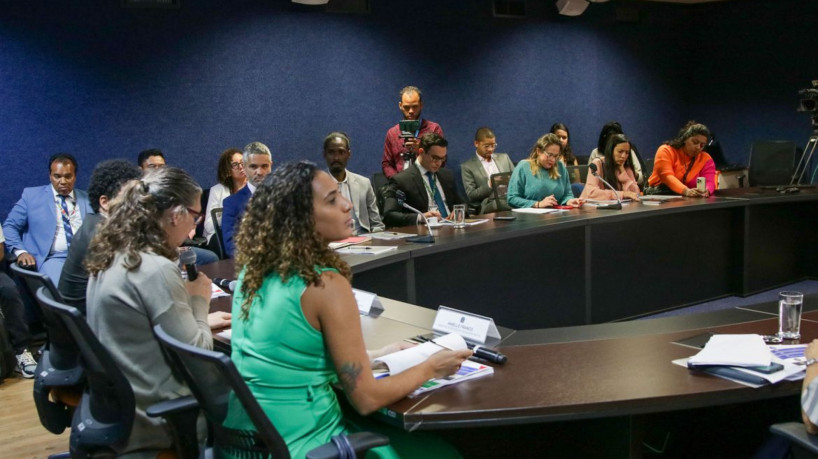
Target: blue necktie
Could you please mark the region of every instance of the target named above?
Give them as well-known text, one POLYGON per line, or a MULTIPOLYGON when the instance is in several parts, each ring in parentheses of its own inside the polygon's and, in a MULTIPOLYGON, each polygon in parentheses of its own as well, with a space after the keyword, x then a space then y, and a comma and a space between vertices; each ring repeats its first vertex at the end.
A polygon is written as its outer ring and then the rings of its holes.
POLYGON ((59 195, 61 202, 61 207, 62 209, 61 214, 64 231, 65 232, 66 244, 70 247, 71 242, 73 235, 73 233, 70 222, 68 209, 66 201, 67 196, 59 195))
POLYGON ((435 203, 437 206, 442 218, 446 218, 448 215, 447 209, 442 197, 437 188, 434 177, 434 174, 430 172, 426 172, 432 192, 435 203))

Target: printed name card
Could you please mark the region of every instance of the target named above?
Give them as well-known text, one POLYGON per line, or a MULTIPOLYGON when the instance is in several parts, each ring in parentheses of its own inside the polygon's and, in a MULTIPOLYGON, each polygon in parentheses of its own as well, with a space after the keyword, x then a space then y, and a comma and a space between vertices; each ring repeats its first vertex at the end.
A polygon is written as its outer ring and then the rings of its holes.
POLYGON ((359 311, 361 315, 369 315, 378 316, 384 311, 384 307, 378 298, 376 294, 352 288, 359 311))
POLYGON ((492 338, 501 339, 500 334, 492 318, 487 317, 451 308, 440 305, 433 326, 434 331, 441 334, 456 333, 464 337, 466 340, 478 343, 485 343, 487 338, 492 338))

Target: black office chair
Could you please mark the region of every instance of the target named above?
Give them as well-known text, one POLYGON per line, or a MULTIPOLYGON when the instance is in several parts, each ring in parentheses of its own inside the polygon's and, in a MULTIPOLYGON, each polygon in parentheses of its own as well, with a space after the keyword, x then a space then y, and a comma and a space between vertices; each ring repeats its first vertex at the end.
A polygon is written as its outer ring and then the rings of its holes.
MULTIPOLYGON (((211 209, 211 217, 214 227, 214 238, 216 238, 216 248, 219 249, 215 251, 221 260, 227 258, 225 255, 226 253, 224 245, 223 235, 221 225, 221 218, 223 211, 223 207, 221 207, 211 209)), ((212 244, 210 249, 214 248, 212 244)))
MULTIPOLYGON (((221 451, 247 458, 265 457, 289 458, 290 454, 285 442, 253 396, 230 358, 221 352, 207 350, 183 343, 167 334, 159 325, 155 325, 154 332, 162 346, 183 376, 202 408, 212 428, 214 456, 219 457, 221 451), (255 431, 244 431, 224 427, 223 423, 227 415, 229 399, 239 400, 246 416, 255 427, 255 431)), ((362 455, 371 448, 388 444, 388 438, 367 431, 346 436, 355 455, 345 456, 334 443, 321 446, 309 452, 306 457, 310 459, 329 459, 362 455)))
POLYGON ((376 202, 380 216, 383 220, 384 212, 383 208, 385 200, 384 187, 388 185, 388 180, 383 172, 378 172, 373 175, 372 180, 372 184, 376 197, 376 202))
POLYGON ((789 456, 797 459, 802 458, 815 458, 818 454, 818 436, 812 435, 807 432, 804 424, 797 422, 788 422, 786 423, 781 423, 770 426, 770 431, 774 434, 784 438, 790 442, 789 456))
POLYGON ((63 299, 49 277, 39 272, 24 269, 15 263, 10 265, 12 272, 22 280, 24 288, 35 300, 46 331, 46 342, 42 348, 35 372, 33 396, 40 422, 47 430, 55 434, 61 434, 71 423, 71 416, 84 381, 84 373, 79 361, 79 351, 62 321, 39 301, 35 293, 40 289, 46 289, 52 298, 63 299))
POLYGON ((512 210, 508 204, 506 197, 508 189, 508 185, 511 177, 512 172, 502 172, 504 173, 491 174, 490 179, 492 190, 493 201, 489 201, 485 208, 481 209, 481 213, 487 213, 512 210))
MULTIPOLYGON (((80 363, 85 372, 85 384, 80 402, 74 413, 71 426, 70 447, 72 457, 116 456, 117 449, 126 443, 130 435, 135 415, 135 400, 131 385, 107 350, 99 341, 80 312, 75 308, 56 301, 48 290, 41 287, 37 292, 37 300, 64 324, 80 353, 80 363)), ((158 404, 148 409, 149 415, 162 416, 168 421, 174 434, 174 446, 178 458, 194 458, 198 456, 196 436, 196 419, 199 411, 198 406, 192 396, 158 404)))
POLYGON ((757 141, 752 144, 748 169, 749 186, 773 186, 790 184, 797 160, 795 143, 788 141, 757 141))

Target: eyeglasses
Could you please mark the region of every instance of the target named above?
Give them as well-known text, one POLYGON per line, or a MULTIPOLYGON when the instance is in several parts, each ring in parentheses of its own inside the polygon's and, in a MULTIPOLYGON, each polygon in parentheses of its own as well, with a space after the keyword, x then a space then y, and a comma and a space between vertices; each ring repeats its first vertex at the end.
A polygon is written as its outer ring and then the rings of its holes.
POLYGON ((494 143, 492 144, 482 144, 481 147, 488 150, 496 150, 498 146, 498 144, 494 143))
POLYGON ((232 169, 242 169, 244 166, 242 162, 232 162, 230 165, 232 169))
POLYGON ((446 157, 441 157, 433 155, 430 154, 430 157, 433 162, 443 163, 446 159, 446 157))
POLYGON ((559 154, 554 154, 546 152, 541 152, 541 154, 543 154, 546 156, 551 159, 555 159, 555 160, 559 158, 559 154))
POLYGON ((188 207, 185 207, 188 212, 194 217, 194 224, 197 225, 202 222, 202 221, 204 217, 204 213, 203 212, 195 211, 195 210, 188 207))

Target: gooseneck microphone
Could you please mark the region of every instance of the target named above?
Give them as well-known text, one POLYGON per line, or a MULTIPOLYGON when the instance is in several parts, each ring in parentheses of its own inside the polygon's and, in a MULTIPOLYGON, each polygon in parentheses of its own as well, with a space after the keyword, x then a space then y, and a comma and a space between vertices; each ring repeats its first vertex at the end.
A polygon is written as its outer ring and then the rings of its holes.
POLYGON ((622 203, 619 192, 609 183, 601 176, 598 173, 598 169, 595 163, 590 163, 589 168, 594 176, 604 183, 607 187, 614 191, 616 197, 617 203, 597 206, 597 209, 608 210, 622 210, 622 203))
POLYGON ((196 266, 197 254, 192 250, 189 249, 181 252, 180 260, 183 265, 186 272, 189 281, 195 281, 198 275, 198 271, 196 266))
POLYGON ((227 292, 233 293, 237 284, 237 280, 229 280, 221 278, 213 278, 211 282, 227 292))
POLYGON ((473 355, 478 358, 495 363, 500 364, 504 364, 507 360, 507 356, 494 349, 488 348, 481 345, 477 345, 473 346, 469 345, 469 346, 473 351, 473 355))
POLYGON ((395 197, 399 205, 420 215, 423 219, 426 225, 428 231, 428 235, 424 236, 419 235, 407 238, 406 240, 410 242, 425 243, 434 243, 435 241, 431 228, 426 217, 423 213, 406 203, 406 195, 404 191, 400 190, 395 190, 395 197))

